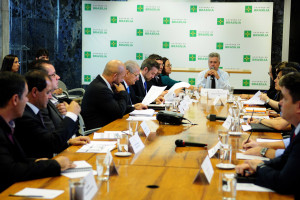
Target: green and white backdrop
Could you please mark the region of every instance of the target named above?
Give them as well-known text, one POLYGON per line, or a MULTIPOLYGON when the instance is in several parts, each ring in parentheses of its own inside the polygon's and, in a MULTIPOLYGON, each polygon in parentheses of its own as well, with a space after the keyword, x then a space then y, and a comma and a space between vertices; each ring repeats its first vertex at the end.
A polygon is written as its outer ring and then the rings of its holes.
MULTIPOLYGON (((109 60, 116 59, 123 61, 136 60, 139 64, 153 52, 170 59, 173 68, 194 68, 207 69, 208 55, 211 52, 218 52, 221 56, 221 68, 235 70, 251 70, 252 74, 230 74, 230 83, 237 89, 268 89, 269 85, 268 69, 271 61, 271 47, 273 3, 214 3, 168 2, 115 2, 93 1, 82 1, 82 84, 89 84, 98 74, 102 73, 105 65, 109 60)), ((172 78, 194 84, 197 73, 177 73, 170 74, 172 78)))

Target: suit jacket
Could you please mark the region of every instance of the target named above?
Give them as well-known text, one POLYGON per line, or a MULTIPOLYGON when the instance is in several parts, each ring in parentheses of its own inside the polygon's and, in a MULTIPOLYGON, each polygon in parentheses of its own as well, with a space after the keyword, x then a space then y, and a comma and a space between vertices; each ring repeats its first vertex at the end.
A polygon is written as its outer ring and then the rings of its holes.
MULTIPOLYGON (((145 88, 144 90, 144 85, 141 77, 141 73, 139 76, 139 80, 136 81, 134 85, 131 86, 134 91, 136 97, 137 103, 142 102, 142 101, 146 95, 145 88)), ((149 87, 148 84, 150 82, 147 82, 147 92, 149 87)))
POLYGON ((127 110, 128 95, 126 91, 122 91, 118 93, 112 92, 107 86, 105 82, 99 74, 90 84, 87 88, 82 101, 82 109, 81 114, 84 120, 87 129, 91 129, 104 126, 113 121, 119 118, 123 117, 127 110))
MULTIPOLYGON (((297 135, 290 143, 282 155, 278 157, 265 162, 265 166, 257 168, 257 175, 256 184, 262 186, 267 187, 274 190, 279 193, 288 194, 299 194, 300 182, 300 141, 300 131, 297 135)), ((293 136, 293 131, 292 134, 293 136)))
POLYGON ((57 161, 53 160, 47 160, 35 162, 35 159, 26 157, 22 149, 17 140, 13 136, 14 143, 11 142, 6 134, 12 130, 10 128, 0 115, 0 171, 1 175, 0 184, 0 193, 11 185, 16 182, 52 176, 56 176, 60 175, 60 166, 57 161))
MULTIPOLYGON (((137 96, 136 95, 134 90, 131 85, 129 87, 128 85, 130 92, 128 98, 129 98, 128 101, 128 105, 133 105, 137 103, 141 103, 140 102, 137 96)), ((125 88, 126 89, 126 87, 123 81, 122 83, 125 88)), ((127 90, 126 90, 127 94, 128 94, 127 90)))
POLYGON ((70 117, 65 117, 59 127, 53 131, 48 130, 44 125, 39 116, 36 115, 28 105, 26 105, 22 118, 16 119, 16 124, 15 135, 27 155, 27 156, 40 158, 41 157, 46 157, 50 158, 53 157, 53 153, 58 153, 62 151, 68 147, 67 142, 72 136, 76 127, 76 123, 70 117))
POLYGON ((161 87, 164 86, 165 86, 162 82, 161 74, 158 74, 160 75, 154 77, 154 78, 147 82, 148 91, 150 89, 152 85, 161 87))

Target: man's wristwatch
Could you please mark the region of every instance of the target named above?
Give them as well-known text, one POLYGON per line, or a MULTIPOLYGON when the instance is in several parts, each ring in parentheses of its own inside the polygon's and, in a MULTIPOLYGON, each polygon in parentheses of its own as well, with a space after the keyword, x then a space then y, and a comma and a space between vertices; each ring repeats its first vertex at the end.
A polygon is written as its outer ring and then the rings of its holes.
POLYGON ((265 157, 267 156, 265 156, 268 149, 268 148, 265 147, 261 149, 260 152, 261 156, 265 157))
POLYGON ((258 164, 256 168, 256 171, 259 171, 257 170, 266 166, 264 162, 262 162, 258 164))

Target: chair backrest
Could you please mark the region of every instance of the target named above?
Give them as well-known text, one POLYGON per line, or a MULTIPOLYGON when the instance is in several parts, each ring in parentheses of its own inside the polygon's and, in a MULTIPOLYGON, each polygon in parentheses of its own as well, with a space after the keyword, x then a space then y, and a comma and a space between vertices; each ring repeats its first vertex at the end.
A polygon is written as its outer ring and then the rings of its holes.
POLYGON ((68 90, 65 84, 65 83, 60 80, 58 80, 58 88, 62 88, 62 90, 67 92, 68 90))

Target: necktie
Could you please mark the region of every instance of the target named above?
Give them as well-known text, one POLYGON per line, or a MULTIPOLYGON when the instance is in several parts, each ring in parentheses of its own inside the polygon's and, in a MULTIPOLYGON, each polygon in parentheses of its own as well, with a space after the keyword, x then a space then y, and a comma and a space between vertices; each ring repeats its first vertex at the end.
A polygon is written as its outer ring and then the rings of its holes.
POLYGON ((129 87, 126 88, 128 95, 129 93, 129 99, 131 106, 132 104, 132 103, 130 95, 130 91, 129 87))
POLYGON ((295 136, 295 131, 292 137, 292 142, 294 140, 296 135, 295 136))
POLYGON ((147 94, 147 84, 145 80, 144 84, 145 94, 147 94))
POLYGON ((14 130, 15 129, 11 128, 11 132, 7 133, 8 135, 8 137, 13 144, 14 144, 13 134, 14 130))
POLYGON ((212 80, 211 84, 211 88, 213 89, 217 88, 216 87, 215 77, 213 76, 211 76, 211 82, 212 80))
POLYGON ((128 93, 129 94, 130 94, 130 90, 128 86, 126 89, 128 93))
POLYGON ((46 128, 45 125, 42 114, 40 111, 37 113, 37 115, 40 119, 42 123, 44 128, 46 128))

